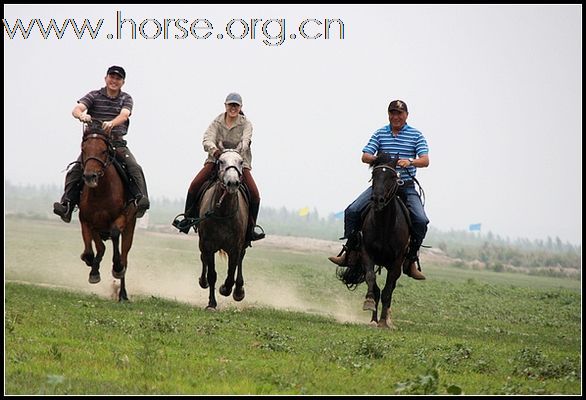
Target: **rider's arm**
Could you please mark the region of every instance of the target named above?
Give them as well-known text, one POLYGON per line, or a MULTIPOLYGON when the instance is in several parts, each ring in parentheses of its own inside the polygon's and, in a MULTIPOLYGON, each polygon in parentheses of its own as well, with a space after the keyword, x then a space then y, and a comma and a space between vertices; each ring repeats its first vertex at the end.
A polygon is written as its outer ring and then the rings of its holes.
POLYGON ((113 119, 110 121, 104 121, 102 125, 103 130, 107 133, 108 133, 109 135, 113 128, 126 122, 131 114, 131 110, 123 107, 118 116, 117 116, 113 119))
POLYGON ((241 146, 243 151, 250 147, 251 140, 252 136, 253 127, 250 121, 246 120, 245 123, 243 131, 242 140, 242 146, 241 146))
POLYGON ((412 160, 408 159, 403 159, 399 160, 397 164, 398 166, 406 168, 410 166, 413 166, 417 168, 424 168, 429 166, 429 158, 428 154, 424 154, 417 158, 412 160))
POLYGON ((78 103, 74 108, 72 111, 73 118, 80 119, 82 114, 87 110, 87 106, 86 105, 82 103, 78 103))
POLYGON ((119 115, 114 118, 109 122, 112 122, 113 127, 120 125, 124 123, 128 120, 131 113, 131 111, 130 110, 126 108, 122 108, 119 115))
POLYGON ((219 150, 217 144, 217 135, 219 126, 215 120, 210 125, 204 134, 203 139, 203 146, 205 151, 213 158, 215 151, 219 150))
POLYGON ((361 159, 363 163, 371 164, 377 157, 375 155, 365 152, 363 152, 362 159, 361 159))

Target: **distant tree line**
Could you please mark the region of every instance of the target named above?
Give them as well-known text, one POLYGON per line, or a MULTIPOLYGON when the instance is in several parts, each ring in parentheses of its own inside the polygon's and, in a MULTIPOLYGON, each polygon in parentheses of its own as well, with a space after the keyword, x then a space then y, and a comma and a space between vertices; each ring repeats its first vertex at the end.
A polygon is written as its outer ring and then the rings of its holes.
MULTIPOLYGON (((509 267, 526 268, 534 270, 550 268, 550 274, 555 275, 555 268, 581 270, 581 246, 562 242, 559 237, 536 240, 503 238, 490 232, 481 234, 465 231, 441 231, 431 225, 424 244, 440 250, 448 256, 466 262, 479 262, 486 268, 501 272, 509 267)), ((316 209, 310 210, 307 214, 285 208, 272 208, 261 205, 258 223, 262 226, 267 234, 312 238, 328 240, 338 240, 343 234, 343 221, 333 213, 321 217, 316 209)), ((14 185, 5 180, 5 215, 17 215, 21 217, 41 219, 52 219, 57 218, 52 212, 52 204, 62 195, 62 188, 55 185, 14 185)), ((168 230, 172 221, 176 215, 182 213, 184 208, 184 200, 164 197, 153 197, 151 201, 151 208, 148 213, 149 230, 168 230)))

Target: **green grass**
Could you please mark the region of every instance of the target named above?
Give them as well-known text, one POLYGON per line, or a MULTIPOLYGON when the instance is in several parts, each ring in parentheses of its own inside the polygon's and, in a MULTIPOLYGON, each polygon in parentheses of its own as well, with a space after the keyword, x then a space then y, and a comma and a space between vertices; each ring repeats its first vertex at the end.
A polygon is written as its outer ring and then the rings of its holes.
MULTIPOLYGON (((396 330, 381 330, 369 326, 370 313, 361 311, 365 285, 352 292, 337 280, 325 254, 318 252, 303 253, 256 246, 248 251, 245 261, 246 297, 240 304, 218 294, 219 312, 206 312, 207 292, 196 285, 200 267, 194 239, 179 235, 161 235, 138 230, 130 256, 127 286, 131 302, 122 304, 110 299, 110 265, 106 256, 102 268, 102 282, 96 286, 87 283, 88 268, 78 259, 82 249, 79 226, 48 222, 31 223, 6 218, 5 307, 5 394, 459 394, 581 394, 581 306, 580 281, 513 274, 474 271, 430 265, 424 265, 428 280, 421 282, 402 277, 394 294, 392 312, 396 330), (63 286, 68 289, 43 287, 14 281, 63 286)), ((219 281, 225 277, 225 266, 219 261, 219 281)))

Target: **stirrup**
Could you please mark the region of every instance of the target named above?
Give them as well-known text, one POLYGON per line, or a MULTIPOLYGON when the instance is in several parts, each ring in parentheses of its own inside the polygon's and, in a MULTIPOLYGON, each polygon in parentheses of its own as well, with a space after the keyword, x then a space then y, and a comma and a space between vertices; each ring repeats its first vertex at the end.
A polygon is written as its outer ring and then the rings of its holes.
POLYGON ((54 205, 54 211, 53 209, 54 214, 58 215, 64 222, 69 223, 71 220, 73 212, 75 206, 71 201, 67 201, 63 203, 59 202, 55 202, 54 205))
POLYGON ((250 237, 251 241, 261 240, 262 239, 266 237, 266 235, 263 228, 261 226, 257 225, 253 226, 250 233, 250 237), (258 234, 255 230, 257 227, 262 231, 259 233, 258 234))
MULTIPOLYGON (((173 226, 180 231, 187 234, 192 226, 196 225, 196 219, 191 217, 186 217, 185 214, 178 214, 172 222, 172 226, 173 226), (180 221, 179 217, 183 216, 184 218, 180 221)), ((196 229, 194 226, 194 230, 196 229)))
POLYGON ((421 271, 421 267, 419 259, 420 258, 416 255, 415 257, 411 257, 407 256, 403 265, 403 271, 406 275, 410 276, 410 268, 412 263, 415 262, 417 266, 418 271, 422 272, 421 271))
POLYGON ((338 257, 340 257, 344 252, 348 252, 348 249, 346 245, 342 245, 342 249, 337 256, 338 257))

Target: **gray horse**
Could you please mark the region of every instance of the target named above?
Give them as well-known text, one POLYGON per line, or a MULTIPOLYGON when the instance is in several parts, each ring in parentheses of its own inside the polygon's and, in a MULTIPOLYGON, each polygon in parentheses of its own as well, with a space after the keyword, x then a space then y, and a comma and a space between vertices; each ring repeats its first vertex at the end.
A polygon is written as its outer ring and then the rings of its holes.
POLYGON ((236 149, 225 149, 218 159, 218 179, 203 193, 198 214, 202 217, 198 227, 199 237, 199 248, 201 253, 202 273, 199 279, 200 286, 205 289, 209 287, 209 300, 207 309, 215 310, 217 303, 215 295, 215 287, 217 279, 217 273, 215 267, 215 252, 227 254, 228 258, 228 271, 226 279, 219 289, 220 294, 230 296, 235 283, 233 297, 235 301, 241 301, 245 296, 242 268, 242 262, 246 252, 246 232, 249 215, 249 208, 241 188, 243 159, 236 149))

